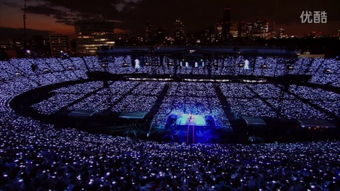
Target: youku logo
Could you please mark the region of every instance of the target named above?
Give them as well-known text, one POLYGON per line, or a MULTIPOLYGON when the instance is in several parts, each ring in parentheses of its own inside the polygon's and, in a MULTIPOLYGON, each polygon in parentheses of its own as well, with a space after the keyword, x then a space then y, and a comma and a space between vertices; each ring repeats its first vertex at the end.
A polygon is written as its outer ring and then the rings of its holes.
POLYGON ((323 24, 327 23, 327 12, 325 11, 302 11, 301 16, 300 14, 301 23, 315 24, 319 24, 321 23, 323 24))

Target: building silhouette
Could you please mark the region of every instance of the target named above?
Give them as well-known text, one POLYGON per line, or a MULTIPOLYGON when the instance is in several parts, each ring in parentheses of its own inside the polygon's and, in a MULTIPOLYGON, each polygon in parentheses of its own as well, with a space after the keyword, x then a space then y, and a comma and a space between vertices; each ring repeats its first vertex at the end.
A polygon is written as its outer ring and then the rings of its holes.
POLYGON ((89 20, 87 21, 79 21, 75 23, 75 29, 77 37, 76 36, 77 43, 76 47, 76 51, 78 55, 94 55, 99 47, 106 46, 112 46, 115 44, 114 35, 114 22, 110 21, 105 21, 89 20))
POLYGON ((231 21, 231 9, 229 8, 224 8, 223 12, 222 27, 222 40, 227 40, 231 37, 230 33, 231 21))
POLYGON ((184 25, 182 21, 183 20, 177 19, 176 18, 175 25, 175 31, 174 35, 175 43, 178 44, 184 44, 186 39, 186 33, 185 35, 184 25))
POLYGON ((69 40, 67 36, 66 35, 58 34, 50 34, 49 37, 50 46, 51 56, 53 57, 60 56, 61 53, 69 53, 69 40))

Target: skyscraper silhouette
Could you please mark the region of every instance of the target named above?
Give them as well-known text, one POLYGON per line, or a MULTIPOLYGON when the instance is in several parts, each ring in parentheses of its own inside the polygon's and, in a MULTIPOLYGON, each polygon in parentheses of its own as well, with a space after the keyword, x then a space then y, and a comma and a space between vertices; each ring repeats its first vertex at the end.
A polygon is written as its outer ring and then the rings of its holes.
POLYGON ((229 8, 224 8, 223 12, 222 29, 222 40, 226 40, 230 38, 230 34, 231 20, 231 15, 230 13, 231 9, 229 8))

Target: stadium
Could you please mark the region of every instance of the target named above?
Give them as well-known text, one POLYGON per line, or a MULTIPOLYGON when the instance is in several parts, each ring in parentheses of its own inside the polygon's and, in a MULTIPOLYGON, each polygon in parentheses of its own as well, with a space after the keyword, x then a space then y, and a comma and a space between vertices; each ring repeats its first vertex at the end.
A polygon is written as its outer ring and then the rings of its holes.
POLYGON ((340 97, 339 60, 319 58, 300 58, 294 51, 283 49, 244 47, 163 47, 159 48, 119 48, 98 50, 98 56, 51 58, 33 58, 11 59, 0 63, 1 143, 0 150, 1 172, 0 185, 9 190, 33 190, 47 188, 54 190, 248 190, 260 189, 265 190, 316 190, 324 188, 335 190, 339 188, 339 103, 340 97))

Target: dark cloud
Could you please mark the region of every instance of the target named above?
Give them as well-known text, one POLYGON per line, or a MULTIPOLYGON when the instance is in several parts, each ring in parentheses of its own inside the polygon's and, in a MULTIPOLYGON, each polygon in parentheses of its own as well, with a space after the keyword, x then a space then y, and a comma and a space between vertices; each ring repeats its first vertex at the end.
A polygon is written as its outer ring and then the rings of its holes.
POLYGON ((71 11, 64 8, 54 8, 51 6, 47 4, 38 4, 40 5, 28 6, 27 5, 26 12, 29 13, 44 15, 49 16, 54 18, 58 21, 57 22, 63 23, 69 25, 73 25, 74 21, 78 19, 80 17, 75 12, 71 12, 71 11))
POLYGON ((174 21, 176 17, 182 18, 189 29, 199 29, 207 26, 212 25, 222 18, 223 7, 231 7, 231 16, 233 21, 242 21, 253 20, 259 18, 263 18, 272 20, 278 23, 300 22, 299 17, 303 10, 323 10, 327 11, 329 20, 340 20, 340 0, 284 0, 240 0, 236 1, 226 0, 145 0, 138 4, 138 5, 134 11, 129 14, 128 18, 132 20, 132 22, 137 24, 147 20, 153 23, 164 24, 167 26, 174 21))
POLYGON ((140 0, 99 0, 93 1, 71 0, 35 0, 33 4, 37 5, 32 5, 27 7, 27 12, 35 14, 39 14, 49 16, 54 18, 58 21, 56 22, 72 25, 74 24, 74 21, 78 20, 94 18, 104 19, 108 19, 116 21, 118 28, 120 24, 127 29, 128 26, 124 24, 127 19, 125 13, 129 12, 140 0))
POLYGON ((80 19, 92 17, 97 17, 122 21, 118 26, 133 31, 142 31, 146 23, 152 23, 159 26, 167 28, 173 26, 173 23, 176 18, 182 18, 186 26, 187 30, 196 30, 213 25, 222 18, 222 12, 224 7, 231 7, 232 21, 244 21, 265 18, 283 24, 300 22, 299 17, 303 10, 323 10, 327 11, 329 21, 340 21, 340 1, 338 0, 278 0, 190 0, 94 0, 37 0, 41 5, 30 7, 29 11, 32 13, 52 16, 60 22, 71 24, 73 19, 80 19), (60 7, 61 9, 54 7, 60 7))
MULTIPOLYGON (((17 39, 21 39, 23 38, 24 30, 22 29, 8 28, 4 27, 0 27, 0 40, 17 39)), ((38 35, 47 37, 50 31, 46 31, 30 29, 27 29, 26 32, 27 37, 30 38, 33 36, 38 35)))
POLYGON ((17 8, 21 6, 17 3, 8 1, 5 1, 0 3, 8 7, 17 8))
POLYGON ((28 6, 26 9, 27 12, 29 13, 40 14, 50 16, 63 15, 64 13, 63 11, 56 9, 50 7, 45 5, 38 5, 36 6, 28 6))
POLYGON ((98 0, 94 1, 74 0, 39 0, 39 1, 47 3, 52 6, 58 6, 66 8, 80 13, 85 16, 102 16, 106 18, 110 18, 110 19, 118 17, 120 12, 128 10, 131 6, 132 5, 137 3, 141 0, 98 0))

